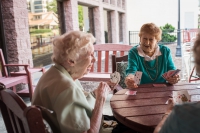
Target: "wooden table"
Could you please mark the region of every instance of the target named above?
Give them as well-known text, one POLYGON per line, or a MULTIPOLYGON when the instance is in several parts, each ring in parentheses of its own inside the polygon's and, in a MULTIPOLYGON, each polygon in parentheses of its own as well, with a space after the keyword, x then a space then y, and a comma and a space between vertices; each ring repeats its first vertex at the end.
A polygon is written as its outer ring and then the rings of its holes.
POLYGON ((154 87, 153 84, 140 85, 139 88, 135 89, 138 93, 135 95, 128 95, 124 94, 128 91, 128 89, 124 89, 119 91, 112 96, 110 103, 113 114, 118 121, 134 130, 144 133, 152 133, 157 125, 161 120, 162 119, 162 115, 165 113, 167 105, 166 102, 171 96, 172 98, 172 91, 185 90, 192 90, 192 89, 196 90, 198 85, 199 84, 191 84, 187 83, 189 84, 177 84, 173 86, 174 85, 165 84, 168 86, 164 87, 154 87))

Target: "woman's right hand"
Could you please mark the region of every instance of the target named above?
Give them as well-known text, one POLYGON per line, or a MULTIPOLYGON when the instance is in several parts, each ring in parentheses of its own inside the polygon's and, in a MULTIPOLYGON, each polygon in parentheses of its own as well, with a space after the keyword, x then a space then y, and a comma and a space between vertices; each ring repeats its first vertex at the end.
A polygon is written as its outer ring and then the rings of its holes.
POLYGON ((134 79, 134 75, 130 74, 125 78, 125 83, 127 87, 128 88, 130 89, 134 88, 138 88, 138 86, 135 82, 134 79))
POLYGON ((105 82, 101 82, 98 87, 94 92, 97 100, 98 98, 102 99, 100 98, 105 98, 106 100, 107 96, 111 90, 111 89, 107 83, 105 82))

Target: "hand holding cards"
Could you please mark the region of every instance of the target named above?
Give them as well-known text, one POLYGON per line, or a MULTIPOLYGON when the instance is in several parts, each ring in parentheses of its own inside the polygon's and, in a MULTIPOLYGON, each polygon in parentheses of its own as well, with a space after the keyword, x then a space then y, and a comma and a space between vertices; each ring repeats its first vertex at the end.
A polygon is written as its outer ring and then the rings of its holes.
POLYGON ((178 74, 181 70, 179 69, 175 70, 171 70, 167 72, 165 72, 162 76, 163 78, 167 80, 169 77, 172 77, 178 74))
POLYGON ((173 99, 176 104, 179 104, 187 102, 191 102, 191 97, 188 92, 187 90, 184 90, 180 91, 173 91, 173 99))
POLYGON ((126 78, 125 83, 126 81, 127 88, 131 89, 132 88, 137 88, 138 86, 136 85, 139 85, 142 77, 142 72, 138 71, 133 75, 134 74, 129 74, 126 78))

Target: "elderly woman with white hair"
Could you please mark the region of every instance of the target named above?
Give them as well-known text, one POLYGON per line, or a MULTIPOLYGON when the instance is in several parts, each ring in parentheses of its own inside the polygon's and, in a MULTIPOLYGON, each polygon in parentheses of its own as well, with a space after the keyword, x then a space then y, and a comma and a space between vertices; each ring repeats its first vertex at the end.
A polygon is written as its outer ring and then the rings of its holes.
POLYGON ((85 74, 89 73, 92 66, 95 61, 93 43, 96 41, 92 34, 79 31, 71 31, 60 36, 53 40, 53 52, 52 59, 55 64, 44 74, 43 74, 38 83, 33 96, 32 103, 34 105, 39 105, 44 107, 53 111, 53 114, 48 116, 56 127, 58 129, 63 133, 98 133, 101 127, 102 119, 103 106, 105 102, 107 95, 111 89, 107 83, 101 82, 97 88, 94 93, 95 99, 91 93, 85 92, 80 83, 78 79, 82 78, 85 74))

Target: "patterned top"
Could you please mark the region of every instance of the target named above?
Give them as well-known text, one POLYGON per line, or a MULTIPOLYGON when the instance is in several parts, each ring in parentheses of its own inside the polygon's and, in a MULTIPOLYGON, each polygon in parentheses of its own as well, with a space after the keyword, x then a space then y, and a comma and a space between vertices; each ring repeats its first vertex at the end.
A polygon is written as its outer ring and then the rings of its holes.
POLYGON ((126 70, 126 75, 133 74, 135 74, 136 71, 140 71, 143 72, 140 84, 151 83, 164 83, 167 81, 161 75, 170 70, 175 70, 176 68, 173 61, 170 50, 168 47, 161 45, 159 45, 161 55, 157 56, 154 60, 146 61, 143 57, 139 55, 137 47, 139 45, 135 46, 129 51, 128 58, 128 66, 126 70))

